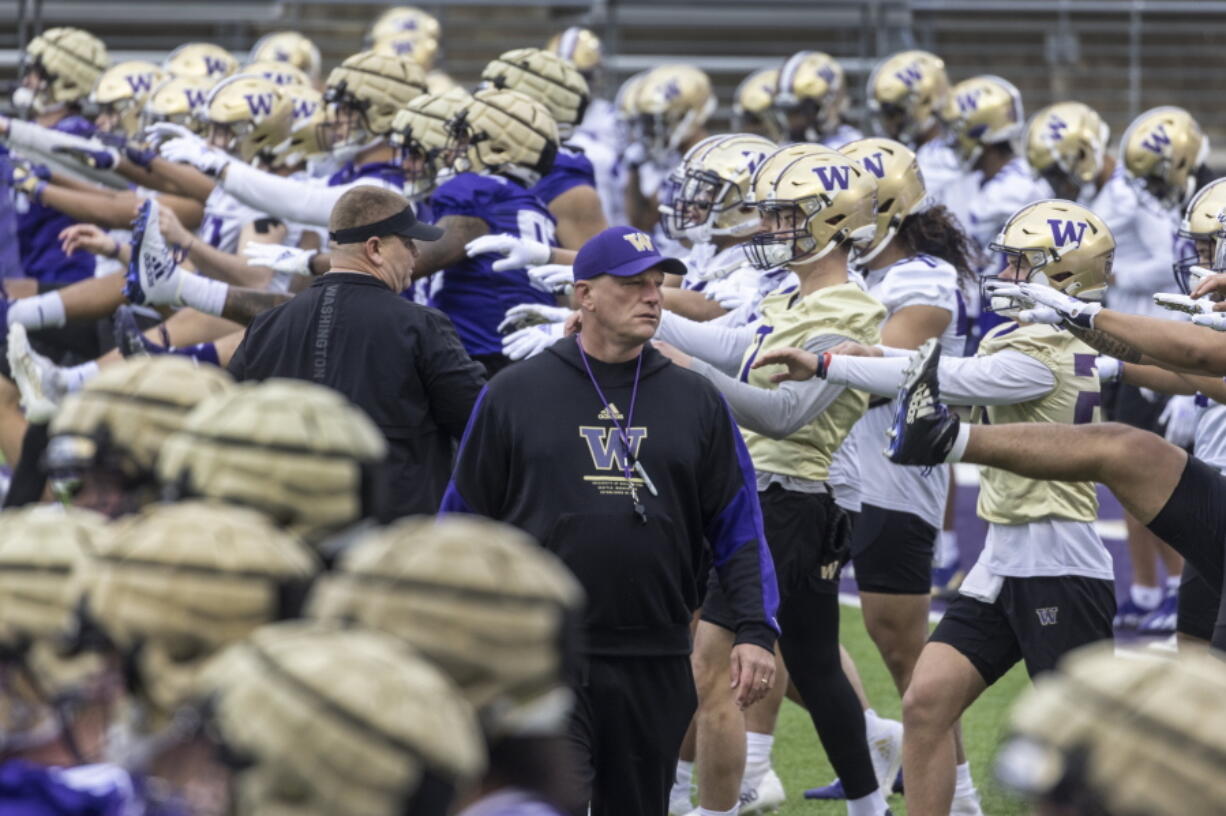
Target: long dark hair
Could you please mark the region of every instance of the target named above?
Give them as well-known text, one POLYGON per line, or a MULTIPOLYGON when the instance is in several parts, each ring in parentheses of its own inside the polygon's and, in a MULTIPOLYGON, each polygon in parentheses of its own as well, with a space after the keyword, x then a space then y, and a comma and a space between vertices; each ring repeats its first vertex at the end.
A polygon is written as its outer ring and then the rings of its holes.
POLYGON ((910 255, 927 254, 950 263, 956 269, 960 285, 971 290, 977 289, 977 268, 980 262, 980 252, 962 229, 954 215, 943 205, 936 205, 905 217, 894 240, 900 241, 910 255))

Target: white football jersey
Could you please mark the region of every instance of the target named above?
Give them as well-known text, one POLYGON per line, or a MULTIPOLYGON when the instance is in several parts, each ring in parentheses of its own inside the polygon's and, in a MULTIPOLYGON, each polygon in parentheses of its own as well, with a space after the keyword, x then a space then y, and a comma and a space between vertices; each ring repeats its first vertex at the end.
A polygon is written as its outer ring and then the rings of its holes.
MULTIPOLYGON (((864 503, 883 508, 915 514, 939 530, 942 525, 949 480, 949 469, 944 467, 931 468, 925 475, 924 468, 895 465, 883 456, 865 454, 884 446, 885 434, 894 417, 896 404, 883 398, 871 398, 869 411, 854 425, 851 435, 860 452, 861 497, 864 503)), ((906 307, 920 305, 936 307, 950 311, 950 323, 939 338, 943 356, 964 357, 969 324, 966 296, 959 284, 957 271, 947 261, 921 254, 901 261, 885 268, 868 272, 866 280, 869 292, 884 304, 890 316, 906 307)))
POLYGON ((916 159, 924 180, 926 191, 934 200, 939 200, 942 191, 945 186, 963 174, 962 166, 955 152, 943 138, 939 137, 919 146, 915 151, 916 159))
MULTIPOLYGON (((1015 157, 990 179, 984 180, 984 174, 977 170, 964 173, 942 188, 939 199, 955 216, 966 233, 982 250, 986 250, 1010 216, 1023 207, 1036 201, 1055 197, 1047 182, 1034 178, 1028 163, 1022 157, 1015 157)), ((988 260, 988 269, 995 266, 995 260, 988 260)))
POLYGON ((569 141, 581 149, 593 165, 596 181, 596 188, 607 218, 623 211, 624 205, 620 199, 621 189, 616 179, 615 168, 617 161, 617 124, 614 106, 609 101, 597 98, 591 100, 582 121, 569 141))
POLYGON ((1193 451, 1195 456, 1216 469, 1226 471, 1226 405, 1208 399, 1198 394, 1197 400, 1206 404, 1205 408, 1200 412, 1195 430, 1194 445, 1193 451))
POLYGON ((239 235, 243 226, 251 221, 265 216, 265 214, 245 205, 217 185, 205 201, 203 220, 195 233, 200 239, 223 252, 232 253, 236 252, 239 235))
POLYGON ((840 149, 848 143, 864 138, 864 134, 860 130, 849 124, 845 123, 840 123, 833 133, 820 140, 820 145, 836 150, 840 149))

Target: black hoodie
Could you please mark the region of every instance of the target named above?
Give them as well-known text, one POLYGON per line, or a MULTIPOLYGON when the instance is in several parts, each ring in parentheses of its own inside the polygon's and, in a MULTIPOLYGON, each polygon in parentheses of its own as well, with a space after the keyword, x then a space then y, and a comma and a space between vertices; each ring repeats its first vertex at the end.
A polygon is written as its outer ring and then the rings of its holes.
MULTIPOLYGON (((575 338, 566 338, 535 357, 503 371, 478 395, 440 511, 473 513, 508 522, 533 535, 567 564, 587 590, 586 652, 597 655, 640 656, 688 654, 690 614, 700 605, 707 567, 713 563, 738 618, 736 640, 771 649, 777 635, 776 612, 778 600, 773 564, 765 541, 752 464, 725 401, 707 379, 673 364, 649 346, 644 350, 639 388, 627 432, 657 496, 634 474, 646 515, 646 524, 635 513, 622 466, 623 445, 584 366, 575 338)), ((637 361, 608 365, 588 356, 591 369, 620 424, 626 427, 637 361)))

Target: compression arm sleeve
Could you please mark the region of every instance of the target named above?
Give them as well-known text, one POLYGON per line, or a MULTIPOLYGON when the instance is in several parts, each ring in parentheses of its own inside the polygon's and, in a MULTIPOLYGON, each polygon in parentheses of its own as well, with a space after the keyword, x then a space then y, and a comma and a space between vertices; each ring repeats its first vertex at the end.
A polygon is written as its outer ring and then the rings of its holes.
MULTIPOLYGON (((775 439, 785 438, 811 422, 845 390, 842 384, 814 378, 806 381, 785 381, 776 389, 761 388, 741 381, 696 359, 691 369, 707 378, 717 386, 731 407, 738 425, 775 439)), ((804 349, 819 354, 849 338, 836 335, 821 335, 806 342, 804 349)))
POLYGON ((224 190, 249 207, 282 219, 320 226, 327 226, 335 202, 353 185, 324 186, 273 175, 236 161, 228 163, 221 185, 224 190))
POLYGON ((50 165, 52 169, 73 177, 100 184, 116 189, 127 189, 127 183, 112 171, 88 167, 61 154, 53 153, 53 147, 64 146, 92 150, 102 149, 103 145, 97 141, 43 127, 30 122, 19 120, 10 120, 7 142, 20 152, 33 157, 38 161, 50 165))
MULTIPOLYGON (((964 358, 942 357, 939 363, 941 399, 949 404, 968 405, 997 405, 1017 403, 1041 397, 1049 393, 1055 385, 1055 376, 1047 366, 1035 359, 1018 351, 1006 350, 987 356, 964 358)), ((881 396, 895 397, 910 359, 900 357, 874 358, 836 355, 831 360, 826 380, 881 396)))
POLYGON ((754 325, 734 328, 703 322, 693 321, 666 310, 662 314, 656 338, 672 344, 694 357, 699 358, 725 374, 734 375, 738 372, 747 346, 754 340, 754 325))

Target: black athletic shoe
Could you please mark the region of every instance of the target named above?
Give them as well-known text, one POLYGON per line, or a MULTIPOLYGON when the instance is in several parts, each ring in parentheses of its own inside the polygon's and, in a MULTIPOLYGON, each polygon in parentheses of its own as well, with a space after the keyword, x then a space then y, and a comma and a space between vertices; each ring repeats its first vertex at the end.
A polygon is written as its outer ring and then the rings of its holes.
POLYGON ((931 466, 945 462, 957 437, 960 419, 939 401, 938 365, 940 356, 940 343, 933 338, 923 343, 912 357, 897 398, 898 405, 894 425, 887 431, 888 443, 884 453, 892 461, 898 464, 931 466))
POLYGON ((145 337, 137 322, 132 306, 119 306, 112 317, 113 327, 113 335, 116 346, 124 358, 158 355, 168 353, 169 339, 164 324, 159 324, 160 333, 163 340, 163 345, 157 344, 145 337))

